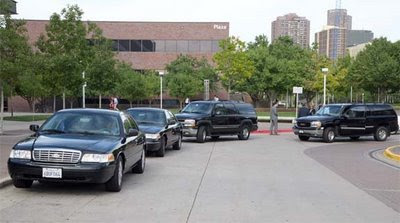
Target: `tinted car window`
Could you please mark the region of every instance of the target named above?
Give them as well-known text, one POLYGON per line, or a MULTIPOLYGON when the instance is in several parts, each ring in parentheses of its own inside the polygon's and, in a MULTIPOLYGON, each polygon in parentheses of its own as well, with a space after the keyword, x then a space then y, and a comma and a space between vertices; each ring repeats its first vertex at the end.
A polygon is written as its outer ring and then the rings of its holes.
POLYGON ((237 109, 238 109, 240 114, 251 115, 256 115, 256 112, 252 105, 248 104, 237 104, 235 105, 237 109))
POLYGON ((344 114, 348 117, 351 118, 361 118, 365 117, 365 106, 356 106, 352 107, 346 111, 345 112, 344 114))
POLYGON ((146 124, 165 125, 166 123, 166 119, 164 111, 156 110, 146 110, 132 109, 134 110, 129 110, 127 111, 135 120, 139 124, 146 124))
POLYGON ((221 103, 217 103, 219 104, 215 104, 214 110, 214 114, 219 115, 226 115, 228 114, 223 104, 221 103))
POLYGON ((196 113, 205 114, 209 113, 211 106, 211 104, 209 103, 197 103, 193 102, 195 103, 191 103, 185 107, 182 111, 182 112, 187 113, 196 113))
POLYGON ((230 103, 226 103, 224 104, 226 111, 226 113, 229 114, 238 114, 238 113, 234 105, 230 103))
POLYGON ((371 115, 374 116, 381 116, 392 115, 396 115, 394 111, 390 106, 376 105, 370 105, 372 106, 368 106, 371 111, 371 115))
POLYGON ((90 134, 111 135, 115 136, 120 135, 120 131, 118 118, 115 116, 105 114, 75 113, 70 113, 64 112, 55 114, 52 118, 41 127, 40 131, 56 130, 61 131, 67 133, 81 133, 90 134))
POLYGON ((330 106, 325 106, 320 109, 316 112, 316 115, 320 115, 325 116, 323 115, 334 116, 338 116, 340 113, 342 107, 341 106, 333 105, 328 105, 330 106))
POLYGON ((121 115, 122 120, 124 129, 124 132, 127 134, 129 131, 129 129, 133 128, 132 123, 130 122, 128 117, 124 115, 121 115))

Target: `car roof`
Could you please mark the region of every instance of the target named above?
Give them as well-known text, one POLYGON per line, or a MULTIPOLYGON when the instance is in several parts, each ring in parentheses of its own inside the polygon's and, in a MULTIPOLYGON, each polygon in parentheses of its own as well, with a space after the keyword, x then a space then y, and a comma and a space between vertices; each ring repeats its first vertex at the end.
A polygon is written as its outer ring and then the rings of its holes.
POLYGON ((124 112, 122 112, 122 111, 106 109, 102 109, 88 108, 75 108, 71 109, 65 109, 57 111, 57 113, 65 113, 69 112, 76 113, 90 113, 103 114, 118 115, 124 112))
POLYGON ((226 102, 240 104, 249 104, 242 101, 226 100, 217 100, 219 101, 211 100, 206 101, 204 100, 201 100, 197 101, 193 101, 190 103, 208 103, 213 104, 217 103, 226 102))
POLYGON ((133 108, 130 108, 125 111, 138 110, 142 110, 157 111, 168 111, 165 109, 158 108, 148 107, 137 107, 133 108))
POLYGON ((338 103, 334 104, 325 104, 328 106, 332 105, 335 106, 343 106, 358 105, 365 105, 369 106, 374 105, 389 106, 390 106, 390 104, 382 103, 338 103))

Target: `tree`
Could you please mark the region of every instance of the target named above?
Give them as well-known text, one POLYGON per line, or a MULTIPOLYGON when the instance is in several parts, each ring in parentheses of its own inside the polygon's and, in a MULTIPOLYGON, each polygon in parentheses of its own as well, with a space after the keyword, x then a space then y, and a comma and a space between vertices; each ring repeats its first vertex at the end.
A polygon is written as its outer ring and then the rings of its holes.
POLYGON ((183 102, 186 98, 190 98, 195 96, 202 92, 204 79, 209 79, 211 88, 215 85, 217 79, 217 75, 214 69, 208 63, 205 59, 199 60, 193 57, 185 55, 180 55, 176 60, 167 65, 168 74, 166 77, 167 83, 167 87, 171 96, 178 98, 181 108, 183 102))
POLYGON ((221 50, 215 54, 213 58, 216 64, 216 69, 220 72, 221 76, 220 77, 224 86, 228 88, 228 93, 230 93, 231 89, 236 89, 237 86, 243 82, 253 74, 254 70, 254 66, 253 62, 249 57, 246 51, 245 43, 239 39, 235 37, 231 37, 220 41, 219 45, 221 50))
MULTIPOLYGON (((25 34, 24 22, 22 20, 18 20, 12 19, 10 14, 6 14, 2 17, 0 17, 0 98, 1 102, 0 115, 0 133, 4 132, 3 131, 3 123, 4 101, 4 90, 6 86, 9 87, 10 91, 13 92, 19 76, 26 68, 26 64, 31 54, 31 49, 27 41, 27 38, 25 34)), ((2 9, 7 9, 8 5, 4 5, 4 1, 0 1, 0 11, 9 11, 2 9)))
POLYGON ((146 71, 144 75, 144 79, 145 87, 144 85, 145 95, 145 99, 146 97, 149 101, 150 107, 153 99, 160 94, 160 82, 159 77, 157 72, 153 71, 146 71))
POLYGON ((358 54, 350 70, 350 77, 364 90, 378 95, 377 100, 382 101, 380 96, 394 93, 400 90, 400 74, 399 43, 392 43, 385 38, 380 38, 374 40, 371 44, 366 46, 365 50, 364 50, 358 54))
POLYGON ((117 83, 116 87, 116 91, 119 96, 123 98, 128 100, 130 103, 130 107, 132 107, 132 102, 136 100, 140 100, 146 97, 146 91, 147 90, 142 87, 145 86, 145 80, 144 75, 140 73, 133 70, 130 65, 126 64, 127 63, 123 63, 119 65, 117 69, 117 73, 120 77, 120 81, 117 83))
POLYGON ((80 86, 83 84, 82 73, 89 66, 91 58, 88 41, 86 39, 87 35, 91 33, 93 26, 84 24, 81 20, 83 13, 77 5, 72 5, 61 11, 61 14, 54 13, 50 18, 49 24, 46 27, 46 35, 41 35, 37 43, 38 48, 46 57, 50 66, 51 73, 47 76, 44 77, 45 85, 51 92, 54 95, 58 95, 61 91, 63 94, 63 108, 65 108, 65 95, 67 94, 72 97, 80 95, 81 90, 80 86))

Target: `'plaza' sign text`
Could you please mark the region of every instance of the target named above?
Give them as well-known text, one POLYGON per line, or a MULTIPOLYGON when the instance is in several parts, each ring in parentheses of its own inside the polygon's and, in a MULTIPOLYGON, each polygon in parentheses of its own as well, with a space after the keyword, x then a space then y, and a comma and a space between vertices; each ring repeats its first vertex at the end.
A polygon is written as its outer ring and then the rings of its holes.
POLYGON ((222 30, 226 30, 227 28, 227 26, 226 25, 222 25, 214 24, 213 28, 215 29, 222 30))

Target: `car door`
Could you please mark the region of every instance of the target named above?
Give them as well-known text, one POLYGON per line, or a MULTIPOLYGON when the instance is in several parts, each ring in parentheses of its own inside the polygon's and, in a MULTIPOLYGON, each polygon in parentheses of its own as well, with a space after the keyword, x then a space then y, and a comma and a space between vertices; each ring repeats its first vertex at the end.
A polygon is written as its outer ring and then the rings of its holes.
POLYGON ((224 104, 227 114, 227 128, 226 130, 232 133, 237 132, 239 132, 240 121, 239 117, 239 113, 234 104, 233 103, 225 102, 224 104))
POLYGON ((166 115, 168 123, 172 123, 173 124, 169 124, 168 127, 170 129, 171 135, 171 141, 172 143, 176 142, 179 138, 181 133, 181 129, 180 124, 176 118, 170 111, 166 111, 166 115))
POLYGON ((141 154, 141 149, 138 143, 138 136, 128 136, 129 129, 138 129, 137 124, 135 127, 135 123, 130 116, 129 116, 125 114, 121 114, 121 118, 122 120, 125 137, 125 141, 124 145, 125 147, 124 151, 126 159, 126 166, 131 166, 135 164, 140 158, 141 154))
POLYGON ((340 131, 341 135, 363 135, 365 134, 366 126, 366 106, 364 105, 355 105, 350 107, 346 110, 344 110, 341 120, 340 127, 340 131))
POLYGON ((227 124, 228 120, 227 113, 225 107, 223 103, 216 103, 214 106, 212 114, 211 121, 213 133, 223 133, 227 131, 227 124))

